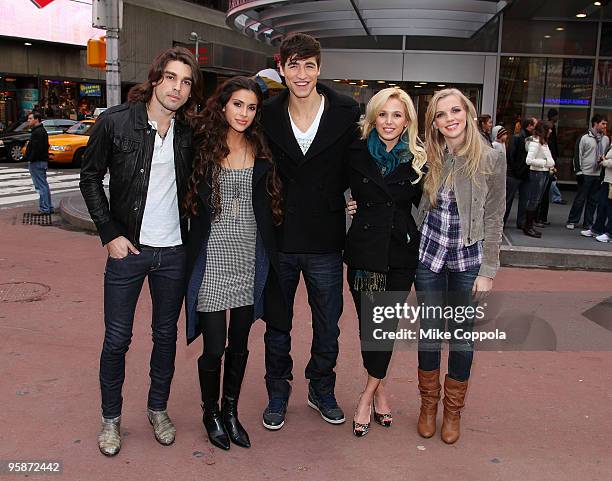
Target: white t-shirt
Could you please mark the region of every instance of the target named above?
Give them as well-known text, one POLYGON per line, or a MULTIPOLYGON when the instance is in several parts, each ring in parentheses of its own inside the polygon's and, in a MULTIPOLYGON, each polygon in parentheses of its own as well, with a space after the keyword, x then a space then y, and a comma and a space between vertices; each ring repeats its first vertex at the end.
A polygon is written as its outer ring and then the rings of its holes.
POLYGON ((174 159, 174 122, 172 118, 170 126, 164 139, 161 138, 157 131, 157 125, 155 121, 149 120, 149 124, 155 129, 155 140, 149 181, 145 206, 139 240, 140 244, 155 247, 170 247, 182 244, 174 159))
POLYGON ((297 142, 301 149, 303 154, 305 155, 313 141, 317 133, 324 109, 325 103, 325 97, 321 94, 321 101, 319 109, 315 118, 306 132, 302 132, 295 124, 289 111, 289 116, 292 129, 297 142))

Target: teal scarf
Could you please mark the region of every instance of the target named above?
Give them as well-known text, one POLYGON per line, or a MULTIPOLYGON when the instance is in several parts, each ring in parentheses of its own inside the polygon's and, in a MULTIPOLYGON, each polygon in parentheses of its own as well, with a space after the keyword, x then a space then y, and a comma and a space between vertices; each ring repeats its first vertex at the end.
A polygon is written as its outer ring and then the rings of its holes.
POLYGON ((367 142, 369 153, 375 161, 383 177, 388 175, 394 171, 400 163, 406 163, 412 160, 414 156, 410 151, 406 141, 405 135, 402 135, 397 143, 390 152, 387 152, 386 147, 378 135, 377 131, 373 129, 368 136, 367 142))

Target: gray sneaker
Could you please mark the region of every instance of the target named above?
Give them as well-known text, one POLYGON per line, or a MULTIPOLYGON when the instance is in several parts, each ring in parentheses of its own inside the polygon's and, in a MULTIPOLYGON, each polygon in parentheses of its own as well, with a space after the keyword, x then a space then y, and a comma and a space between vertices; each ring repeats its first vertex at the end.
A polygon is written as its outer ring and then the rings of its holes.
POLYGON ((121 446, 121 441, 120 428, 121 416, 110 419, 102 418, 101 426, 101 430, 98 437, 98 444, 100 452, 106 456, 114 456, 119 453, 121 446))
POLYGON ((148 408, 147 415, 148 419, 153 428, 156 440, 163 445, 170 445, 175 441, 176 429, 168 415, 167 410, 159 411, 154 411, 148 408))
POLYGON ((309 406, 319 412, 322 418, 327 422, 333 424, 340 424, 345 422, 345 416, 342 409, 338 406, 333 390, 326 393, 320 393, 316 392, 312 385, 309 385, 309 389, 307 401, 309 406))

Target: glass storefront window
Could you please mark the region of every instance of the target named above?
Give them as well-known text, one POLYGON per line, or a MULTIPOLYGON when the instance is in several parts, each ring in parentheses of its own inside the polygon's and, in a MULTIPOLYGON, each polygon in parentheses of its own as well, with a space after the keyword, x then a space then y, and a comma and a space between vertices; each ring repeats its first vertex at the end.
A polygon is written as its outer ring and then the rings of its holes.
POLYGON ((502 33, 502 52, 511 53, 546 54, 571 55, 596 55, 598 24, 590 22, 538 21, 518 19, 504 19, 502 33))
POLYGON ((501 57, 497 112, 497 123, 514 132, 521 119, 532 116, 541 119, 546 119, 549 109, 554 108, 560 113, 557 128, 559 155, 557 166, 560 180, 571 180, 570 165, 576 139, 587 130, 590 112, 594 69, 594 61, 589 59, 572 59, 517 57, 501 57))
POLYGON ((596 82, 595 97, 594 112, 607 115, 609 121, 612 121, 612 60, 608 59, 606 60, 600 60, 598 66, 596 73, 596 82))

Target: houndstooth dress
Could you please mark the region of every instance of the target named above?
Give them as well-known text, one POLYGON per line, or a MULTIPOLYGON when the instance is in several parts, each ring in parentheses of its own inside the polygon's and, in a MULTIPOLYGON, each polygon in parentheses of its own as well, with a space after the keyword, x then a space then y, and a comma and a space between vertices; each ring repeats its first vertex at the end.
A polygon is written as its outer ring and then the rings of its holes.
POLYGON ((254 304, 255 253, 256 247, 256 222, 252 205, 252 183, 253 167, 244 169, 223 169, 220 176, 221 212, 212 224, 207 246, 206 266, 202 283, 199 290, 197 312, 213 312, 254 304))

